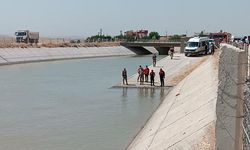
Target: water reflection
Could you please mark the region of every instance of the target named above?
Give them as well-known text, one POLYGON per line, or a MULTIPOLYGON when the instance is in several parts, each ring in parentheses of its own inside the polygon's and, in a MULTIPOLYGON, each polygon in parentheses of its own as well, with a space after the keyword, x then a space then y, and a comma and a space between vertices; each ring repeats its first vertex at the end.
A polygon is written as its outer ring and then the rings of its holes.
POLYGON ((122 97, 125 98, 127 97, 127 87, 124 87, 122 91, 124 91, 122 93, 122 97))
MULTIPOLYGON (((160 88, 162 89, 148 88, 139 88, 137 89, 138 93, 137 91, 137 96, 139 99, 144 98, 149 98, 154 99, 154 98, 159 96, 159 94, 161 99, 165 97, 165 94, 168 94, 165 92, 169 90, 170 89, 160 88), (156 92, 157 91, 159 92, 156 92)), ((123 101, 126 101, 128 97, 128 88, 125 87, 123 88, 122 89, 121 97, 123 101)), ((131 90, 133 90, 132 88, 131 90)))
POLYGON ((160 96, 161 98, 164 97, 165 93, 164 90, 165 92, 164 88, 161 88, 160 92, 160 96))
MULTIPOLYGON (((157 95, 155 95, 156 93, 155 88, 139 88, 138 91, 138 97, 149 98, 147 97, 153 98, 157 95)), ((160 92, 160 96, 161 98, 164 97, 164 88, 162 88, 160 92)))

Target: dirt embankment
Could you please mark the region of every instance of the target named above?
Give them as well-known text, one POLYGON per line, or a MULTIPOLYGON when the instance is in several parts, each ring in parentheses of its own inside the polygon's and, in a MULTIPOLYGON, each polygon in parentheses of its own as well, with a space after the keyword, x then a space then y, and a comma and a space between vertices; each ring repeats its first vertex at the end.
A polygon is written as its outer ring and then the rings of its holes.
POLYGON ((0 38, 0 48, 40 48, 44 47, 49 48, 66 47, 105 47, 120 46, 120 42, 98 42, 88 43, 84 42, 76 43, 71 43, 69 39, 57 39, 41 38, 38 44, 30 44, 20 43, 16 43, 14 38, 0 38))
POLYGON ((45 43, 33 44, 17 43, 0 43, 0 48, 40 48, 44 47, 49 48, 66 47, 105 47, 120 46, 120 43, 118 42, 101 42, 99 43, 68 43, 45 43))

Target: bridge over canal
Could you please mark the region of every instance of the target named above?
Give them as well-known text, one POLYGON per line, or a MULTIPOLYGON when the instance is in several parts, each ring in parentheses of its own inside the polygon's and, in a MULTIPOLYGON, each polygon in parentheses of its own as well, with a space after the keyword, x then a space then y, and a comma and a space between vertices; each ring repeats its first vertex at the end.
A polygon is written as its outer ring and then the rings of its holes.
POLYGON ((139 55, 151 54, 154 53, 158 52, 160 56, 161 55, 168 55, 168 53, 169 49, 173 46, 174 47, 180 47, 182 53, 184 50, 184 41, 180 42, 121 42, 120 44, 125 47, 129 49, 135 53, 139 55))

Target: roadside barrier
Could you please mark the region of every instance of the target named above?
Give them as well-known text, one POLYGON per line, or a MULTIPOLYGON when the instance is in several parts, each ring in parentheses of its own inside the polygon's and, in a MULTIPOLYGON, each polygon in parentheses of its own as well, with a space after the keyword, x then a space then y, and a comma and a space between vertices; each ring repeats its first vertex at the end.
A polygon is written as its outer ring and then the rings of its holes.
POLYGON ((247 71, 246 85, 245 86, 246 88, 244 94, 244 105, 243 110, 244 114, 244 118, 242 123, 243 133, 244 136, 243 137, 244 150, 250 150, 250 58, 249 45, 245 44, 241 46, 246 52, 248 60, 247 71))

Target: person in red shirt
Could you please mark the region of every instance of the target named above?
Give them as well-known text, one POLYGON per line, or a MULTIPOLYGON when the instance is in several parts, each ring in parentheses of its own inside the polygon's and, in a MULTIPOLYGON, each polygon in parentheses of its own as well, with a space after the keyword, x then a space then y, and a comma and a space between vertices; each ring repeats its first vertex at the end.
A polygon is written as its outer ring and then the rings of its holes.
POLYGON ((147 65, 145 69, 144 68, 145 81, 146 82, 148 82, 148 78, 150 71, 147 65))

